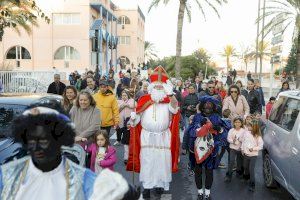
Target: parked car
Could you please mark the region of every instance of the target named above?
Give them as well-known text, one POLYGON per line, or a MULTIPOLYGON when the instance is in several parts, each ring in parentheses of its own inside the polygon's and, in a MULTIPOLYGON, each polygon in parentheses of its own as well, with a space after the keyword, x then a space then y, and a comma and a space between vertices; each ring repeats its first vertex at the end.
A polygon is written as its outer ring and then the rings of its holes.
MULTIPOLYGON (((62 97, 58 95, 46 94, 0 94, 0 165, 8 162, 14 159, 21 158, 28 153, 23 151, 22 145, 17 143, 11 138, 10 127, 12 120, 23 113, 27 108, 33 105, 51 105, 52 108, 59 108, 62 97)), ((65 146, 63 151, 66 156, 73 161, 82 165, 85 163, 85 153, 83 149, 80 145, 75 145, 71 148, 65 146)))
POLYGON ((300 90, 295 90, 293 91, 288 91, 280 93, 271 111, 269 119, 266 123, 266 128, 263 137, 264 142, 263 159, 263 172, 265 185, 270 188, 275 187, 279 184, 292 194, 291 195, 296 199, 300 199, 300 148, 300 116, 299 112, 300 108, 300 90))

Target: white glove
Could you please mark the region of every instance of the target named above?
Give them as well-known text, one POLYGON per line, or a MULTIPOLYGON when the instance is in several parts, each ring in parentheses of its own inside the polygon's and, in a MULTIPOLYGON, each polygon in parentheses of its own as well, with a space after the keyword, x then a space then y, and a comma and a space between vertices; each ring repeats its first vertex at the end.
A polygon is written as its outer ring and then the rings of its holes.
POLYGON ((131 115, 131 120, 135 120, 137 116, 136 112, 131 112, 130 117, 131 115))
POLYGON ((167 95, 169 96, 174 94, 173 91, 173 87, 172 83, 168 80, 167 80, 165 85, 164 83, 164 89, 167 95))

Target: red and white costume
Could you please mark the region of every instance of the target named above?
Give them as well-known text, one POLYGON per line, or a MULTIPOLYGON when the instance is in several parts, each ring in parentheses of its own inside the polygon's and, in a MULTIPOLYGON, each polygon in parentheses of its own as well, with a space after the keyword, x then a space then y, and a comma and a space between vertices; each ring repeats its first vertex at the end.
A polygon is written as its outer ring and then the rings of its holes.
MULTIPOLYGON (((129 156, 127 170, 131 171, 140 172, 140 179, 145 189, 160 188, 164 188, 164 190, 169 190, 169 184, 172 179, 172 172, 176 172, 178 170, 179 152, 179 122, 180 116, 178 110, 178 106, 172 107, 170 102, 170 98, 166 96, 165 98, 158 102, 154 101, 151 97, 151 91, 150 94, 141 97, 136 108, 136 114, 133 118, 133 126, 131 130, 129 152, 129 156)), ((168 78, 166 73, 162 67, 157 67, 151 76, 150 75, 151 84, 159 84, 163 85, 167 83, 168 78)))

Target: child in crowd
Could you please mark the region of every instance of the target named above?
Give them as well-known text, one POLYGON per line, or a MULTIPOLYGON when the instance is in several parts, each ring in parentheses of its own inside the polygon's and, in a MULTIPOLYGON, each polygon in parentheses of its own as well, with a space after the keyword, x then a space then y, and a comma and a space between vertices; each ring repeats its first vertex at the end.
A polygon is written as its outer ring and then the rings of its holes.
POLYGON ((270 97, 269 101, 266 106, 266 119, 268 119, 270 115, 270 113, 274 103, 275 103, 276 98, 274 97, 270 97))
MULTIPOLYGON (((228 155, 228 160, 227 164, 229 165, 229 156, 230 152, 229 147, 229 143, 226 141, 224 146, 222 146, 221 151, 219 155, 219 156, 220 161, 219 168, 226 168, 226 165, 223 163, 221 163, 223 155, 224 155, 225 151, 227 151, 228 155)), ((229 118, 229 117, 231 113, 230 109, 225 109, 222 114, 223 114, 223 118, 222 119, 226 126, 229 131, 232 127, 232 123, 230 119, 229 118)), ((227 136, 226 137, 227 139, 227 136)))
POLYGON ((242 177, 243 173, 242 169, 243 161, 243 157, 241 151, 241 147, 243 139, 245 133, 245 129, 243 127, 243 119, 239 117, 236 117, 233 121, 233 128, 229 131, 227 139, 228 143, 229 141, 230 151, 230 160, 229 164, 228 173, 225 178, 225 182, 230 182, 232 177, 233 169, 236 159, 237 165, 236 172, 237 177, 242 177))
POLYGON ((245 117, 244 124, 244 128, 247 132, 248 128, 248 125, 251 124, 252 124, 253 116, 252 115, 248 115, 245 117))
POLYGON ((245 132, 244 137, 241 148, 242 153, 244 157, 244 178, 248 180, 250 177, 249 190, 250 191, 254 192, 255 188, 255 166, 259 151, 262 150, 263 146, 263 139, 262 139, 259 125, 258 120, 253 120, 253 122, 247 125, 248 131, 245 132))
POLYGON ((259 111, 255 111, 257 112, 254 112, 253 116, 253 120, 259 121, 258 122, 261 134, 263 135, 264 131, 265 127, 266 129, 266 125, 265 123, 262 119, 262 115, 259 111))
POLYGON ((129 154, 129 149, 130 133, 130 126, 131 128, 130 123, 130 117, 129 117, 125 119, 124 123, 122 139, 121 141, 124 146, 124 164, 127 165, 129 154))
POLYGON ((104 168, 108 168, 112 170, 113 170, 113 167, 117 160, 116 153, 116 151, 114 147, 110 146, 108 134, 107 134, 106 130, 100 130, 95 134, 94 141, 94 142, 88 147, 87 152, 91 154, 91 162, 90 169, 96 173, 99 174, 104 168))

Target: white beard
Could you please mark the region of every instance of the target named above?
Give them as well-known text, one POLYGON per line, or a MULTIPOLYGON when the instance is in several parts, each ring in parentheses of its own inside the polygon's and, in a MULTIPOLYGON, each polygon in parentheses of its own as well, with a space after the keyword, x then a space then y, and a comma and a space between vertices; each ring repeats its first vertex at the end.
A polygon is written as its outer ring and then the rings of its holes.
POLYGON ((156 103, 158 103, 164 99, 167 95, 165 91, 163 90, 158 90, 153 88, 150 95, 151 95, 151 99, 156 103))

